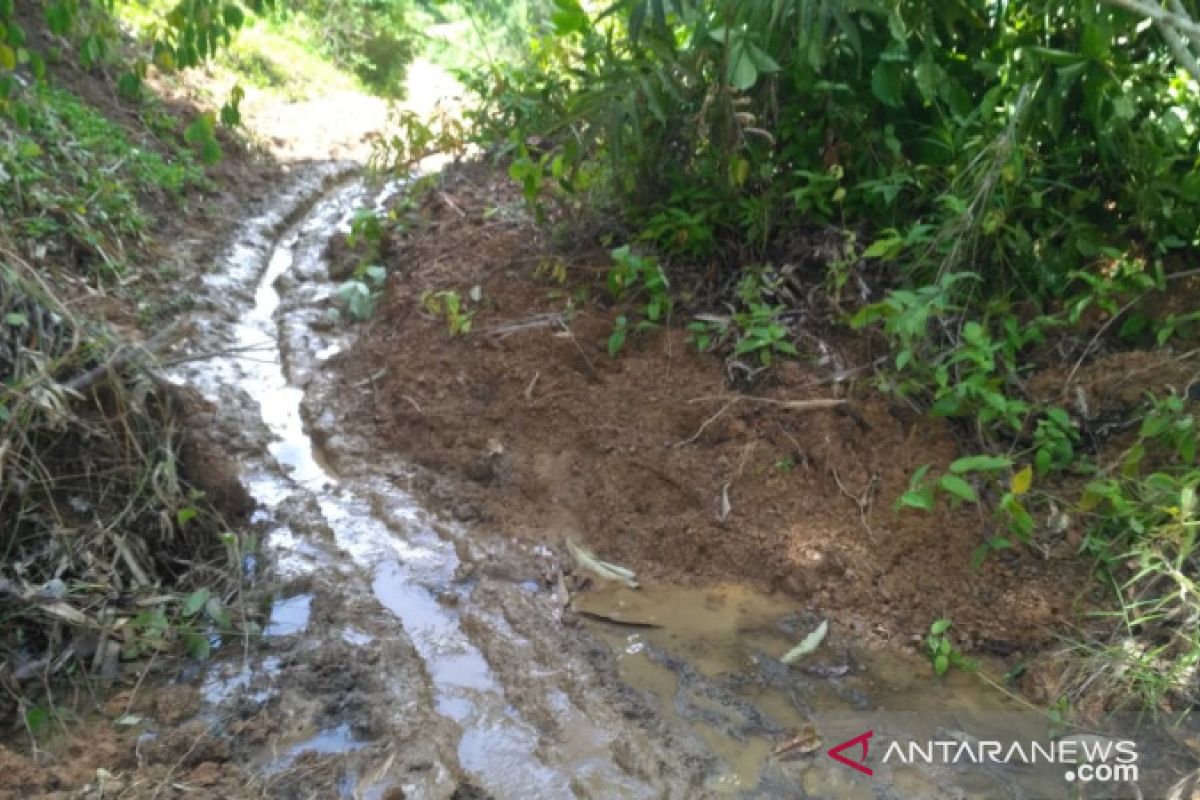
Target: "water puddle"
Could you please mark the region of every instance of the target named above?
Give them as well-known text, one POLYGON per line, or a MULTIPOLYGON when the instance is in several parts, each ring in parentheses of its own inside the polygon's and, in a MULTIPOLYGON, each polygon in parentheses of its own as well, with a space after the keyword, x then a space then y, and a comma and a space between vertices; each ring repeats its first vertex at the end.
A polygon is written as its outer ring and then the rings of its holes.
POLYGON ((264 635, 269 637, 276 636, 287 636, 302 632, 307 628, 311 609, 312 595, 305 594, 278 600, 272 606, 269 622, 264 631, 264 635))
MULTIPOLYGON (((893 735, 937 737, 935 721, 955 721, 961 726, 972 720, 1005 718, 1018 726, 1007 733, 1046 738, 1045 720, 973 677, 959 672, 934 681, 926 662, 894 653, 876 653, 847 640, 835 627, 815 653, 789 667, 778 660, 822 621, 817 615, 798 613, 795 604, 734 584, 702 589, 649 585, 635 591, 611 584, 577 597, 573 605, 593 630, 619 653, 621 680, 656 697, 666 715, 699 733, 724 766, 706 785, 715 794, 736 796, 774 786, 813 797, 876 797, 874 786, 823 754, 829 747, 868 728, 891 729, 893 735), (790 761, 771 755, 785 741, 803 740, 806 732, 812 737, 790 761)), ((930 766, 902 771, 887 778, 895 797, 923 798, 961 783, 960 777, 930 766)), ((966 796, 1010 796, 1002 793, 966 796)))

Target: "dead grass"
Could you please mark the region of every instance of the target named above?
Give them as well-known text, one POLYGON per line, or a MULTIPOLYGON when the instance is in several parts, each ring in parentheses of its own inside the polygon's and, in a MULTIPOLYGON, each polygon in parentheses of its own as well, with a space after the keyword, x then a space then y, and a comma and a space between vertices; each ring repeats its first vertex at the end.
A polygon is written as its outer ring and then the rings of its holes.
POLYGON ((0 486, 0 678, 4 699, 26 710, 50 697, 49 688, 58 675, 115 674, 123 660, 182 644, 186 631, 172 620, 178 613, 177 593, 202 586, 226 601, 237 591, 236 569, 231 569, 222 511, 207 497, 184 455, 198 450, 180 426, 180 407, 189 397, 157 374, 137 350, 119 348, 111 332, 74 315, 57 298, 50 282, 6 242, 0 241, 0 486))

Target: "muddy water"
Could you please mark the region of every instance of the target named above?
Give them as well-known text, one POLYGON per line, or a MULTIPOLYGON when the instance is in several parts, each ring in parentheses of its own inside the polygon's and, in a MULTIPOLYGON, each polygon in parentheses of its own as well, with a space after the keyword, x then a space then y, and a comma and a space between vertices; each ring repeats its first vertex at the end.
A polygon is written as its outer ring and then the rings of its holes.
POLYGON ((959 735, 977 719, 1007 715, 1012 732, 1044 734, 1043 721, 971 678, 932 682, 922 663, 868 651, 836 625, 820 649, 797 666, 785 667, 778 658, 821 621, 820 611, 730 585, 699 589, 650 585, 636 591, 608 585, 573 598, 563 597, 559 551, 510 542, 494 531, 472 531, 426 512, 409 491, 420 475, 382 453, 338 414, 340 391, 321 366, 344 353, 353 330, 333 319, 332 285, 322 253, 330 237, 344 233, 355 208, 379 202, 380 193, 332 167, 303 179, 260 218, 249 222, 208 287, 209 305, 194 347, 224 352, 180 370, 215 404, 215 427, 224 432, 260 507, 265 581, 275 602, 265 617, 263 653, 208 679, 204 692, 213 706, 253 703, 283 720, 259 762, 264 776, 283 776, 305 758, 324 764, 322 795, 432 797, 560 798, 741 797, 998 797, 1057 796, 1036 777, 935 767, 885 768, 868 778, 823 755, 828 747, 871 726, 883 737, 959 735), (790 759, 771 752, 799 733, 810 740, 790 759))

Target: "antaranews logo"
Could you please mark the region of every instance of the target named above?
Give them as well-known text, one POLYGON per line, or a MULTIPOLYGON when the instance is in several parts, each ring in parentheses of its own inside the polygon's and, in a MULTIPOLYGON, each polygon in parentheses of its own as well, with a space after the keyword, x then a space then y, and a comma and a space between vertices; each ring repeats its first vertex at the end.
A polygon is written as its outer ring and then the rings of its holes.
POLYGON ((869 742, 874 735, 874 731, 867 731, 832 747, 827 754, 836 761, 872 777, 874 772, 866 763, 869 753, 869 742), (861 757, 857 760, 852 760, 842 753, 847 750, 861 746, 861 757))
MULTIPOLYGON (((1094 735, 1073 735, 1050 741, 1022 740, 1000 741, 963 736, 943 739, 915 740, 892 740, 884 747, 878 763, 885 765, 965 765, 1026 766, 1049 765, 1062 767, 1065 781, 1084 783, 1138 783, 1139 773, 1137 742, 1126 739, 1116 740, 1094 735)), ((868 763, 874 730, 868 730, 829 748, 827 755, 839 763, 868 776, 874 776, 875 771, 868 763)))

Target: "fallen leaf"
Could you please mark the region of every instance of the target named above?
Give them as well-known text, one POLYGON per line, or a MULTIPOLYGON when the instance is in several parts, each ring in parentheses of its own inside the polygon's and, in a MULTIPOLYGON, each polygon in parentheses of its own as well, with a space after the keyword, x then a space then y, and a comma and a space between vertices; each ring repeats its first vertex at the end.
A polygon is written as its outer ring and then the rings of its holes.
POLYGON ((566 545, 577 565, 603 579, 617 582, 636 590, 639 586, 635 579, 635 573, 621 566, 600 560, 593 554, 577 545, 568 538, 566 545))
POLYGON ((801 730, 798 734, 782 743, 772 750, 771 755, 778 758, 791 758, 809 754, 818 750, 821 746, 821 740, 815 728, 810 725, 801 730))
POLYGON ((828 631, 828 621, 823 619, 820 624, 794 648, 786 653, 781 659, 782 664, 791 665, 815 651, 823 641, 828 631))

